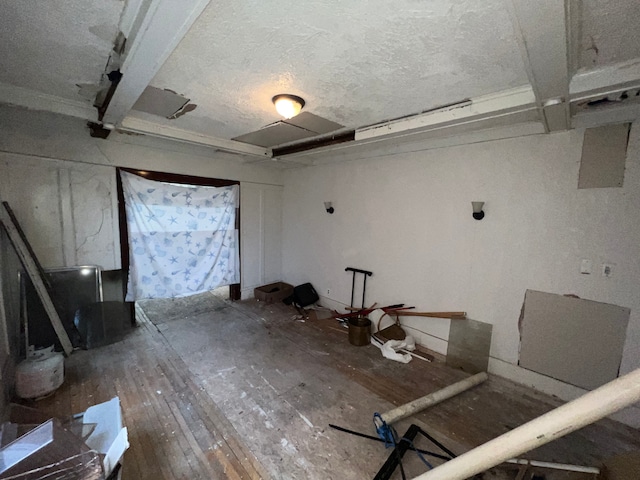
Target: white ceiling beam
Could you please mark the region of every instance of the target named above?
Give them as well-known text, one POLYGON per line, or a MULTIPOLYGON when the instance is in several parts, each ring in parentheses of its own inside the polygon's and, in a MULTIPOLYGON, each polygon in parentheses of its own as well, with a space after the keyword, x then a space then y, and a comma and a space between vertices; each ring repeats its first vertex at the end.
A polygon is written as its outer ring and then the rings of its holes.
POLYGON ((325 147, 319 150, 315 150, 288 155, 289 158, 293 157, 299 160, 300 156, 313 160, 313 165, 318 165, 362 159, 370 159, 415 152, 419 152, 448 147, 481 143, 518 137, 546 134, 544 127, 537 117, 530 121, 524 121, 500 126, 477 129, 477 126, 464 126, 454 128, 455 132, 448 129, 441 132, 433 131, 411 137, 406 137, 399 141, 394 138, 379 139, 375 142, 352 144, 344 144, 325 147))
POLYGON ((570 126, 569 89, 570 75, 569 29, 570 25, 568 3, 556 0, 511 0, 509 8, 515 32, 521 48, 523 59, 538 106, 541 110, 547 131, 567 130, 570 126))
POLYGON ((640 118, 640 103, 632 103, 630 104, 622 104, 618 106, 611 106, 604 108, 595 108, 581 111, 575 114, 572 119, 572 128, 591 128, 606 125, 610 125, 624 123, 632 123, 640 118))
POLYGON ((631 61, 608 66, 594 70, 577 74, 572 79, 570 91, 572 108, 575 113, 572 119, 572 128, 589 128, 604 125, 631 122, 640 119, 640 100, 637 95, 640 88, 640 61, 636 59, 631 61), (607 105, 585 105, 591 101, 605 99, 605 97, 613 101, 607 105))
POLYGON ((132 34, 136 25, 136 21, 141 22, 144 17, 141 12, 149 7, 150 3, 150 0, 127 0, 120 18, 119 29, 126 38, 133 40, 132 34))
POLYGON ((116 129, 117 131, 141 134, 171 140, 178 142, 211 147, 224 151, 257 157, 266 158, 271 158, 271 150, 266 148, 232 140, 223 139, 150 122, 132 117, 126 117, 116 129))
POLYGON ((46 111, 79 118, 91 121, 96 122, 98 116, 97 109, 88 102, 81 102, 55 96, 24 88, 4 83, 0 83, 0 103, 23 107, 31 110, 46 111))
POLYGON ((640 60, 634 58, 634 60, 576 74, 572 79, 570 86, 570 93, 572 101, 580 101, 605 95, 617 93, 632 88, 636 88, 640 87, 640 60))
POLYGON ((110 101, 103 118, 104 123, 119 125, 127 115, 139 97, 210 1, 211 0, 182 0, 178 2, 174 0, 145 0, 137 3, 136 12, 137 16, 133 21, 128 15, 126 19, 128 28, 133 28, 128 40, 124 58, 121 68, 122 77, 110 101))
POLYGON ((448 111, 438 111, 392 122, 397 131, 392 134, 386 134, 385 130, 386 124, 372 126, 367 130, 379 131, 380 135, 372 136, 351 142, 347 142, 294 153, 279 158, 279 160, 312 160, 314 164, 329 161, 337 161, 362 158, 364 154, 373 157, 390 153, 399 153, 471 143, 477 143, 483 140, 493 140, 521 135, 528 135, 545 133, 545 129, 541 122, 533 100, 533 94, 529 87, 497 95, 485 96, 471 101, 477 107, 492 113, 489 115, 472 115, 464 116, 464 112, 469 113, 470 106, 455 109, 457 117, 453 122, 451 116, 445 119, 441 115, 449 115, 448 111), (421 122, 421 128, 415 128, 415 121, 421 122))
POLYGON ((390 121, 356 130, 355 135, 355 140, 360 141, 377 138, 413 135, 436 129, 441 129, 457 125, 478 122, 484 120, 488 121, 492 118, 502 118, 509 115, 516 115, 522 112, 529 112, 536 109, 535 97, 530 87, 523 87, 475 98, 458 106, 447 107, 442 109, 396 120, 390 121))

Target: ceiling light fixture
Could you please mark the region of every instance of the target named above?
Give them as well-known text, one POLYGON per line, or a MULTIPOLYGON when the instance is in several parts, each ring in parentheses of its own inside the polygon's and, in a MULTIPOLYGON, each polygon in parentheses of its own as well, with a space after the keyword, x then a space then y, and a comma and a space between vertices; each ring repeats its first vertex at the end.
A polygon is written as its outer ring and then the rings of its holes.
POLYGON ((273 97, 272 100, 278 113, 287 119, 289 119, 299 114, 301 110, 305 105, 305 101, 301 97, 289 94, 280 94, 273 97))

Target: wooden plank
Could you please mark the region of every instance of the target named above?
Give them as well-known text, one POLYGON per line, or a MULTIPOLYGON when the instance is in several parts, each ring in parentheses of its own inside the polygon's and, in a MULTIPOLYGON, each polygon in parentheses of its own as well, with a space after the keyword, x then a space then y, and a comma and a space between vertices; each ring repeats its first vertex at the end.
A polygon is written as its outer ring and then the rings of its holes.
POLYGON ((43 271, 19 225, 13 216, 7 202, 3 202, 0 211, 0 220, 4 226, 11 241, 22 263, 30 278, 60 342, 64 351, 67 356, 73 352, 73 347, 50 296, 46 284, 46 276, 43 275, 43 271))
POLYGON ((413 316, 435 318, 466 319, 466 312, 419 312, 403 310, 401 311, 397 311, 389 312, 396 315, 401 316, 413 316))
MULTIPOLYGON (((185 397, 185 401, 189 400, 190 410, 197 415, 189 423, 192 431, 201 424, 205 425, 214 438, 220 435, 224 441, 220 444, 216 442, 217 446, 221 446, 225 454, 232 457, 232 463, 237 470, 241 470, 252 479, 268 478, 268 474, 253 455, 242 443, 237 440, 237 433, 221 412, 216 408, 215 404, 209 396, 203 392, 201 385, 195 383, 191 377, 180 377, 179 372, 189 370, 180 357, 174 353, 167 353, 165 357, 167 362, 162 362, 161 367, 166 378, 170 380, 173 385, 180 385, 185 389, 180 397, 185 397)), ((141 323, 145 322, 145 327, 155 334, 157 341, 162 343, 166 348, 165 352, 174 352, 171 346, 163 336, 159 334, 145 316, 141 323)), ((191 418, 183 408, 183 419, 191 418)))

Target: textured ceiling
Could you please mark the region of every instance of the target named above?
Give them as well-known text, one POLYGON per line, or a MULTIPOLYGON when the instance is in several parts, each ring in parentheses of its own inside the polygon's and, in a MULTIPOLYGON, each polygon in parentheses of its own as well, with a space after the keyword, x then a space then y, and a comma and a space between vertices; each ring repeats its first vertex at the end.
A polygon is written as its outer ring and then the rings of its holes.
POLYGON ((0 24, 0 82, 9 84, 69 99, 92 101, 96 94, 95 86, 99 82, 117 34, 120 15, 124 5, 122 0, 4 0, 1 5, 0 24))
POLYGON ((447 103, 527 84, 527 77, 504 0, 475 1, 459 0, 432 1, 398 0, 343 1, 339 0, 275 0, 271 2, 224 0, 210 4, 152 81, 154 87, 173 89, 198 105, 196 110, 176 120, 159 119, 155 121, 224 138, 231 138, 257 129, 279 119, 271 103, 272 96, 281 93, 299 94, 307 101, 306 110, 349 127, 358 127, 417 112, 447 103))
POLYGON ((576 0, 576 4, 581 10, 582 21, 580 27, 580 42, 578 56, 578 68, 587 70, 634 59, 640 57, 640 0, 576 0))
MULTIPOLYGON (((0 4, 0 101, 91 118, 95 110, 79 108, 63 99, 93 101, 117 34, 120 17, 125 25, 146 26, 126 47, 131 61, 107 111, 114 119, 109 123, 120 124, 127 115, 144 120, 162 135, 185 135, 184 130, 224 140, 239 137, 281 120, 270 101, 275 94, 290 93, 304 97, 306 111, 352 130, 471 98, 529 85, 527 69, 534 80, 533 92, 549 85, 540 101, 564 95, 571 78, 566 76, 565 26, 569 26, 570 73, 583 73, 609 66, 604 75, 585 75, 586 88, 597 93, 636 81, 640 55, 640 0, 567 0, 571 17, 565 25, 563 1, 555 0, 533 4, 525 0, 269 0, 195 0, 179 2, 172 0, 6 0, 0 4), (162 90, 167 89, 190 99, 189 105, 172 119, 130 109, 155 73, 150 85, 162 90), (29 90, 52 95, 43 101, 29 90), (159 124, 174 127, 163 131, 159 124)), ((501 95, 491 106, 495 113, 512 108, 513 97, 501 95)), ((565 118, 557 125, 549 120, 550 108, 540 118, 547 128, 569 128, 565 118)))

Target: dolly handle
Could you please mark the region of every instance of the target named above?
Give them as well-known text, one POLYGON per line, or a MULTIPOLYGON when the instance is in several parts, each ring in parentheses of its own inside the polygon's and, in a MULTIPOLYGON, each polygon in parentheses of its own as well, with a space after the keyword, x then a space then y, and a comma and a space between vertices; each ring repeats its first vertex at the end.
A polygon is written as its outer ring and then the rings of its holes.
POLYGON ((352 267, 349 267, 345 268, 345 271, 351 271, 355 272, 362 273, 368 276, 372 276, 373 272, 359 269, 353 268, 352 267))

